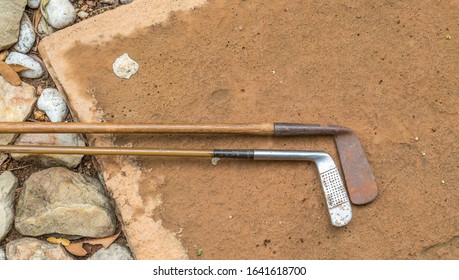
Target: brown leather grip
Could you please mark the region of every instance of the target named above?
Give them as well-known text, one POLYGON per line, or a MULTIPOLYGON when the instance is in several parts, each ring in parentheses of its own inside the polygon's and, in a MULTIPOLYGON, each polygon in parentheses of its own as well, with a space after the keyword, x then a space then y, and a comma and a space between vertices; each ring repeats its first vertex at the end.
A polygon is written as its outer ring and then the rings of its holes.
POLYGON ((333 135, 345 133, 350 132, 349 128, 338 126, 325 126, 314 124, 287 123, 274 123, 274 136, 295 136, 318 135, 333 135))

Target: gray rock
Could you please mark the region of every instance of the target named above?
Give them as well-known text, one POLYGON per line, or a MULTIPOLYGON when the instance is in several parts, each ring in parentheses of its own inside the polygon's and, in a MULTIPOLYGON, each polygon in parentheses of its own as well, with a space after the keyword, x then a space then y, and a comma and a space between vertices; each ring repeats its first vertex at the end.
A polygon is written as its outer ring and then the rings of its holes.
POLYGON ((18 185, 18 179, 9 171, 4 171, 0 176, 0 242, 7 234, 11 230, 14 218, 14 207, 15 191, 18 185))
POLYGON ((121 78, 128 79, 137 72, 139 68, 139 64, 135 61, 131 59, 127 53, 124 53, 124 54, 117 58, 113 64, 113 70, 116 75, 121 78))
POLYGON ((29 18, 26 14, 24 14, 21 20, 20 27, 20 29, 18 41, 13 47, 13 49, 19 52, 24 53, 28 53, 34 45, 36 37, 32 23, 29 18))
POLYGON ((36 9, 40 6, 41 0, 28 0, 27 2, 27 6, 32 9, 36 9))
POLYGON ((130 251, 127 247, 114 243, 115 244, 111 244, 108 248, 102 248, 89 258, 89 260, 134 260, 130 251))
POLYGON ((37 108, 42 111, 44 111, 51 121, 52 122, 62 122, 68 114, 68 110, 67 105, 64 99, 61 94, 57 89, 53 88, 44 89, 37 102, 37 108))
POLYGON ((128 4, 134 1, 132 0, 120 0, 118 1, 122 4, 128 4))
POLYGON ((27 2, 27 0, 0 0, 0 51, 8 48, 15 44, 18 40, 20 26, 20 22, 27 2))
MULTIPOLYGON (((35 88, 23 82, 21 86, 12 86, 0 76, 0 122, 21 122, 27 119, 31 112, 36 99, 35 92, 35 88)), ((16 134, 0 134, 0 145, 8 144, 12 142, 16 134)))
POLYGON ((44 72, 40 64, 32 58, 29 56, 25 54, 17 52, 10 52, 5 61, 8 64, 19 64, 28 68, 32 70, 23 71, 19 73, 20 76, 24 78, 29 78, 33 79, 35 78, 39 78, 43 76, 44 72))
POLYGON ((55 29, 47 23, 45 19, 42 17, 39 22, 37 29, 38 33, 41 37, 44 37, 50 35, 55 32, 55 29))
POLYGON ((59 244, 54 244, 44 241, 33 238, 27 237, 12 241, 6 244, 6 258, 9 260, 73 260, 74 258, 59 244))
MULTIPOLYGON (((81 147, 85 146, 85 142, 79 134, 20 134, 16 140, 14 145, 23 145, 46 146, 77 146, 81 147)), ((11 157, 16 160, 20 161, 33 162, 39 163, 48 167, 63 166, 70 168, 74 168, 79 165, 84 155, 48 154, 35 154, 13 153, 12 152, 11 157)))
POLYGON ((57 29, 61 29, 66 27, 70 25, 75 21, 76 17, 76 12, 71 2, 67 0, 50 0, 43 10, 43 6, 40 6, 43 15, 49 24, 53 27, 57 29))
POLYGON ((24 182, 22 191, 20 195, 16 209, 15 227, 22 235, 35 236, 54 233, 64 235, 90 237, 105 237, 115 233, 116 221, 109 199, 105 196, 103 187, 96 179, 77 173, 61 167, 53 167, 33 174, 24 182))
POLYGON ((4 248, 0 248, 0 260, 5 260, 6 259, 5 250, 4 248))

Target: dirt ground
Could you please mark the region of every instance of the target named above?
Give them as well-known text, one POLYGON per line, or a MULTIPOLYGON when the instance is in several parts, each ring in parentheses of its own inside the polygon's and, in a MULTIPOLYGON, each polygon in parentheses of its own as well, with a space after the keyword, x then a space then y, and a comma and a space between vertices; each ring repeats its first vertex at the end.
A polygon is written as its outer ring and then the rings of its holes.
MULTIPOLYGON (((204 159, 164 158, 136 158, 143 171, 140 193, 144 202, 160 196, 162 203, 150 217, 177 234, 191 258, 210 259, 459 259, 459 164, 457 123, 459 116, 459 23, 457 13, 459 2, 393 1, 315 1, 238 1, 216 0, 193 10, 173 13, 167 21, 141 30, 129 37, 119 37, 96 47, 77 44, 66 54, 70 73, 83 90, 97 99, 97 107, 107 122, 294 122, 344 125, 352 128, 362 141, 378 184, 380 195, 370 204, 353 208, 354 220, 344 228, 333 228, 330 224, 318 176, 312 164, 285 162, 258 162, 223 160, 217 167, 204 159), (140 71, 130 80, 118 79, 112 72, 112 62, 125 51, 140 64, 140 71), (198 248, 203 250, 201 256, 195 255, 198 248)), ((326 150, 339 163, 332 139, 326 137, 275 139, 267 137, 203 136, 164 136, 116 136, 115 144, 169 148, 269 148, 326 150)), ((138 207, 137 211, 140 216, 144 210, 138 207)))

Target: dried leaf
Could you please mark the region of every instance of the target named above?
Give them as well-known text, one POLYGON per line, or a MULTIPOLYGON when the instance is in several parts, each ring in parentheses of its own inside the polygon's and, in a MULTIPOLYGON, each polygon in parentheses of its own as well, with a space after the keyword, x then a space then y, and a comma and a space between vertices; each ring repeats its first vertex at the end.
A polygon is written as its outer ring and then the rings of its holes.
POLYGON ((61 238, 50 237, 46 239, 49 243, 56 244, 62 244, 63 246, 67 246, 71 244, 71 243, 68 239, 62 238, 61 238))
POLYGON ((108 237, 96 239, 86 240, 78 242, 72 243, 70 245, 66 245, 65 247, 68 252, 74 255, 79 256, 84 256, 89 253, 88 252, 88 251, 84 249, 83 245, 86 244, 97 245, 101 245, 105 248, 108 248, 116 239, 120 234, 122 232, 120 232, 116 234, 108 237))
POLYGON ((117 238, 120 234, 122 232, 120 232, 116 234, 108 237, 98 239, 88 240, 83 242, 86 243, 93 245, 101 245, 105 248, 108 248, 117 238))
POLYGON ((76 256, 80 256, 81 257, 86 256, 87 252, 88 253, 83 247, 83 243, 79 242, 77 243, 72 243, 69 245, 64 247, 68 252, 76 256))
POLYGON ((19 76, 14 69, 9 66, 9 65, 2 61, 0 61, 0 75, 3 76, 4 79, 12 85, 15 86, 19 86, 23 83, 22 82, 19 76))
POLYGON ((5 60, 9 53, 8 50, 3 50, 5 51, 0 52, 0 61, 5 61, 5 60))
POLYGON ((48 15, 46 9, 45 9, 47 4, 48 4, 50 0, 42 0, 41 3, 41 8, 43 12, 43 15, 46 20, 48 20, 48 15))
POLYGON ((36 9, 34 15, 33 21, 34 25, 34 30, 37 35, 38 33, 38 27, 40 20, 42 16, 41 10, 40 9, 36 9))
POLYGON ((8 64, 14 71, 18 73, 24 71, 31 70, 31 69, 22 65, 18 64, 8 64))

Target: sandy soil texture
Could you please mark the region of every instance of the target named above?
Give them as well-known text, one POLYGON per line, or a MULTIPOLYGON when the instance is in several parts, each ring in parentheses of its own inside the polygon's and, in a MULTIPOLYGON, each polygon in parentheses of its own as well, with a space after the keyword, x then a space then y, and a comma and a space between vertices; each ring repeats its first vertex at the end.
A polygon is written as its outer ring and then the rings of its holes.
MULTIPOLYGON (((139 30, 128 37, 117 37, 97 45, 76 44, 66 52, 67 74, 78 87, 81 93, 97 100, 96 106, 106 122, 295 122, 345 125, 352 128, 361 140, 373 169, 381 193, 371 205, 354 207, 354 220, 346 228, 333 228, 329 223, 324 199, 317 174, 312 164, 289 162, 255 162, 223 160, 216 167, 203 159, 134 158, 142 172, 139 193, 145 205, 158 202, 150 213, 140 206, 132 211, 161 223, 164 228, 176 233, 191 258, 212 259, 459 259, 459 166, 457 121, 459 117, 459 39, 458 2, 392 1, 311 1, 238 1, 216 0, 192 10, 172 13, 168 20, 139 30), (112 73, 112 62, 126 52, 141 65, 139 72, 129 80, 121 80, 112 73), (195 255, 198 249, 204 250, 202 256, 195 255)), ((326 150, 339 163, 332 139, 326 137, 279 139, 259 137, 211 136, 119 136, 113 141, 118 145, 182 148, 269 148, 326 150)))

